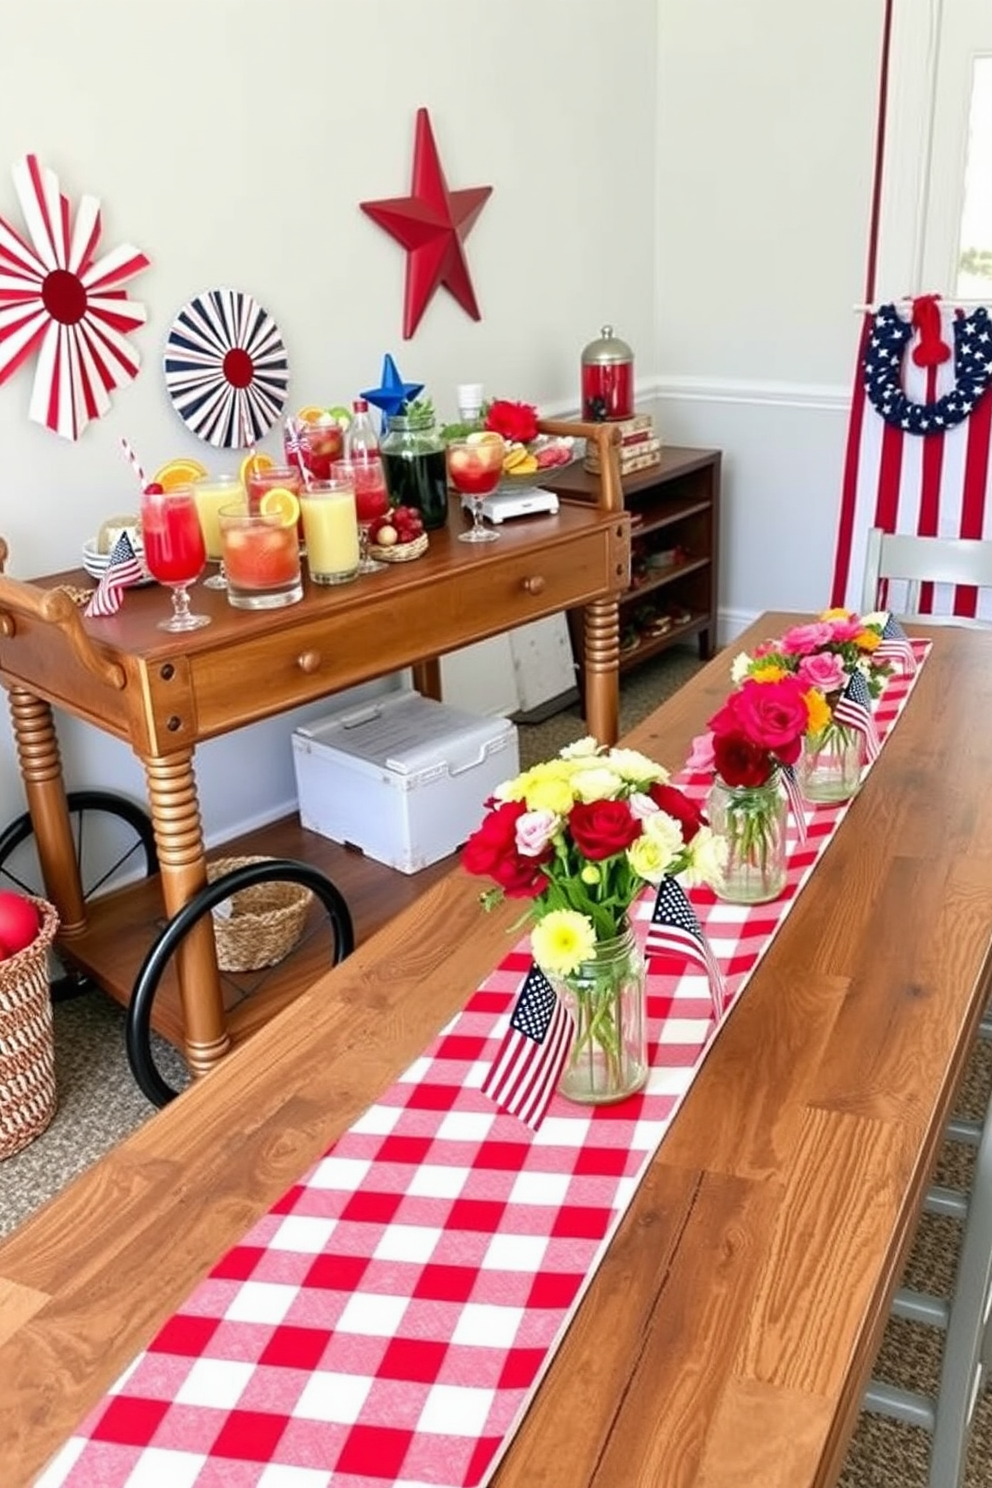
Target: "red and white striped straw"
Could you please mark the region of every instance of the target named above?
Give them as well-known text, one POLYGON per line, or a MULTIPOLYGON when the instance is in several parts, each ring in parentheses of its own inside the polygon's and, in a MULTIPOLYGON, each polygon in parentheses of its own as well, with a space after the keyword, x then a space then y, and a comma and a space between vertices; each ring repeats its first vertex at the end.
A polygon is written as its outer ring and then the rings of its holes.
POLYGON ((145 474, 132 447, 126 438, 120 436, 120 445, 124 455, 135 475, 143 493, 148 482, 145 474))

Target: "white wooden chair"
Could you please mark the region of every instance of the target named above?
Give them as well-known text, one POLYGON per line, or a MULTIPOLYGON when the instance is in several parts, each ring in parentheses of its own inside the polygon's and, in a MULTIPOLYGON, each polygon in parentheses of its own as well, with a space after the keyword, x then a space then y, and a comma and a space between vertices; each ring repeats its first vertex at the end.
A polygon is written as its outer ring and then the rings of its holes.
POLYGON ((870 613, 880 608, 893 609, 901 619, 917 620, 925 624, 951 624, 975 628, 988 628, 992 621, 949 615, 921 614, 919 607, 920 584, 926 582, 969 585, 992 590, 992 540, 950 539, 887 533, 877 527, 868 532, 861 612, 870 613), (881 581, 890 581, 889 600, 880 603, 881 581))

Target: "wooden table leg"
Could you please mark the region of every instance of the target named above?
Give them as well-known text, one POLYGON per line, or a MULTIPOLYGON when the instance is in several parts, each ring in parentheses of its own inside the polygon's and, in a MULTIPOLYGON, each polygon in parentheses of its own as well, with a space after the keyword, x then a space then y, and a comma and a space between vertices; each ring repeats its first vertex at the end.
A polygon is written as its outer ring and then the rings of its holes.
POLYGON ((440 663, 439 658, 433 658, 414 664, 411 670, 415 689, 422 696, 438 701, 442 700, 442 693, 440 663))
POLYGON ((59 912, 60 937, 67 939, 82 933, 86 925, 86 913, 75 847, 68 810, 58 740, 50 705, 24 688, 14 687, 9 690, 9 703, 18 758, 30 814, 46 894, 59 912))
MULTIPOLYGON (((164 906, 170 919, 207 883, 205 853, 191 749, 163 757, 146 757, 143 761, 147 780, 149 804, 158 853, 164 906)), ((217 967, 215 944, 209 915, 193 926, 176 951, 176 961, 184 1024, 184 1052, 192 1073, 199 1076, 214 1067, 230 1047, 217 967)))
POLYGON ((584 647, 583 670, 585 714, 589 732, 603 745, 614 745, 619 737, 619 604, 615 598, 595 601, 586 606, 584 612, 584 647))

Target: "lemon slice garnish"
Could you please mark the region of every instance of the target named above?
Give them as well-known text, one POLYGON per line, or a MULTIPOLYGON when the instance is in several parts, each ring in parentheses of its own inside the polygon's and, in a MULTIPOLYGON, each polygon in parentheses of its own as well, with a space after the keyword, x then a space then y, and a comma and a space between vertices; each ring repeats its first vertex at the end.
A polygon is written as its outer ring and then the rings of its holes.
POLYGON ((282 526, 292 526, 298 521, 300 512, 299 502, 295 494, 287 488, 277 486, 270 489, 263 494, 259 503, 259 510, 263 515, 278 517, 282 526))

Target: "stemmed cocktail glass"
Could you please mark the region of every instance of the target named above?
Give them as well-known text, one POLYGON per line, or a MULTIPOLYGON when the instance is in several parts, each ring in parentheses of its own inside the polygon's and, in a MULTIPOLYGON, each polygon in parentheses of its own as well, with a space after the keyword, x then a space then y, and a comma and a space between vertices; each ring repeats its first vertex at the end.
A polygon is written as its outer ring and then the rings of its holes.
POLYGON ((497 488, 502 474, 505 445, 500 435, 486 431, 480 431, 461 439, 450 441, 447 446, 447 467, 449 482, 460 494, 470 496, 473 524, 470 530, 459 534, 460 541, 477 543, 497 540, 499 533, 482 525, 482 501, 497 488))
POLYGON ((143 491, 141 517, 145 564, 154 579, 171 588, 173 609, 171 617, 158 623, 160 628, 172 632, 190 631, 210 623, 210 617, 191 613, 188 586, 202 573, 206 560, 206 552, 193 486, 184 484, 167 491, 143 491))

